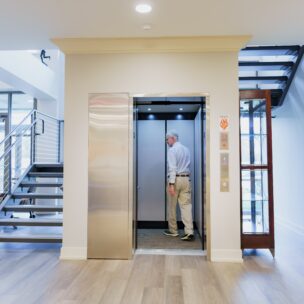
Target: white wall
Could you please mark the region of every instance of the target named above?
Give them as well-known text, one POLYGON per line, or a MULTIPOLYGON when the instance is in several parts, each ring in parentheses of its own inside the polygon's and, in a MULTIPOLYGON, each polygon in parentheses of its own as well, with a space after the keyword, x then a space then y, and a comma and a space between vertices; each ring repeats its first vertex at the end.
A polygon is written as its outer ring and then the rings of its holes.
POLYGON ((237 52, 216 53, 120 54, 90 55, 66 55, 66 62, 65 136, 64 225, 62 258, 86 258, 87 236, 88 182, 88 93, 128 92, 132 94, 141 93, 151 94, 160 93, 181 93, 206 92, 210 94, 210 163, 211 171, 210 175, 211 227, 211 259, 215 261, 241 261, 240 238, 240 189, 239 166, 239 111, 238 88, 238 61, 237 52), (231 124, 230 129, 230 193, 220 193, 219 125, 219 115, 229 115, 231 124))
POLYGON ((43 98, 38 98, 38 110, 42 112, 62 120, 64 116, 64 79, 65 61, 65 57, 63 53, 58 50, 46 50, 47 56, 51 56, 51 60, 44 60, 48 65, 48 69, 55 75, 53 83, 53 89, 55 93, 56 98, 54 100, 50 100, 43 98))
POLYGON ((18 91, 22 91, 38 99, 38 110, 58 118, 62 119, 64 114, 64 68, 65 70, 64 54, 58 50, 47 50, 46 54, 51 56, 51 60, 46 59, 45 62, 49 65, 47 66, 41 63, 39 53, 33 53, 33 51, 0 51, 0 80, 12 87, 12 90, 18 91))
POLYGON ((0 79, 9 85, 32 96, 36 97, 40 99, 53 100, 57 99, 57 93, 54 84, 56 81, 56 73, 41 63, 39 59, 28 51, 0 51, 0 79))
POLYGON ((272 119, 273 133, 273 159, 274 181, 274 203, 275 217, 278 224, 283 224, 304 236, 304 223, 303 219, 304 209, 304 160, 303 156, 304 146, 304 138, 303 134, 304 126, 304 61, 303 59, 287 94, 286 98, 282 107, 272 113, 277 117, 272 119))

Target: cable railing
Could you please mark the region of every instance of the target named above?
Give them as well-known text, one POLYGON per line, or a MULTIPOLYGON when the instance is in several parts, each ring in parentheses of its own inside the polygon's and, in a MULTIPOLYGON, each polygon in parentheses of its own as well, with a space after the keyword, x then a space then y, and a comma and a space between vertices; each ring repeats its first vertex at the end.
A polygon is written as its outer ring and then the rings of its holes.
POLYGON ((15 188, 34 163, 45 163, 49 164, 62 162, 63 121, 40 112, 36 110, 32 110, 5 138, 0 144, 0 201, 2 201, 7 195, 12 193, 15 188))

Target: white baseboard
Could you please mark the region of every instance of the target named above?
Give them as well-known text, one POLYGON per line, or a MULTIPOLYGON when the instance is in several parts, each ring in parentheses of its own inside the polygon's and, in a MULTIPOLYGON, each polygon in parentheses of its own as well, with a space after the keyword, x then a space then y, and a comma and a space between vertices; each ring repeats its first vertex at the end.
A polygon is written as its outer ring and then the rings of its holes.
POLYGON ((62 247, 61 250, 60 259, 63 260, 83 260, 87 259, 87 247, 62 247))
POLYGON ((242 254, 242 250, 240 249, 231 250, 227 249, 222 249, 224 250, 211 250, 211 261, 214 262, 223 262, 238 263, 242 263, 243 261, 242 254))
POLYGON ((275 224, 282 226, 303 237, 304 235, 304 226, 300 226, 294 223, 282 218, 283 217, 277 216, 275 218, 275 224))

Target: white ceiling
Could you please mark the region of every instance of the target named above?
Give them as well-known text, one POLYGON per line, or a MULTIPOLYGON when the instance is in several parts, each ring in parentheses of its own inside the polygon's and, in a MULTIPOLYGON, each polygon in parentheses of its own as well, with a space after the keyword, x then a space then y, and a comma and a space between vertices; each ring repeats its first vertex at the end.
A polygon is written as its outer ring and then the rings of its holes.
POLYGON ((187 0, 88 0, 84 1, 78 0, 22 0, 15 0, 5 1, 1 0, 0 5, 0 49, 38 49, 55 47, 50 41, 51 38, 81 37, 145 37, 178 36, 227 35, 243 35, 252 34, 253 38, 250 44, 264 45, 289 44, 304 44, 304 20, 303 16, 304 6, 303 0, 187 0), (134 6, 139 2, 150 2, 154 10, 148 15, 140 15, 134 11, 134 6), (150 24, 153 28, 148 31, 141 29, 144 24, 150 24))

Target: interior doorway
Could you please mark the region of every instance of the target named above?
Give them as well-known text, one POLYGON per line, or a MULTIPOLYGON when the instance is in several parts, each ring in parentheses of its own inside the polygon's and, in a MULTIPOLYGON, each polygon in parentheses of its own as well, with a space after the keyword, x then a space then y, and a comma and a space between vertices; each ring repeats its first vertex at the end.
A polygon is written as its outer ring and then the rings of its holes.
MULTIPOLYGON (((138 97, 134 98, 134 158, 136 181, 134 190, 135 204, 135 249, 157 249, 206 250, 206 230, 204 192, 205 186, 204 182, 205 168, 205 97, 197 97, 138 97), (179 136, 179 141, 189 149, 191 162, 190 167, 190 177, 192 190, 191 201, 195 240, 190 242, 183 241, 178 237, 164 236, 163 231, 168 228, 168 214, 167 205, 168 195, 166 190, 167 186, 167 155, 168 147, 166 143, 166 133, 171 130, 175 130, 179 136)), ((184 227, 181 218, 180 209, 177 205, 177 217, 179 232, 182 236, 184 227)))

